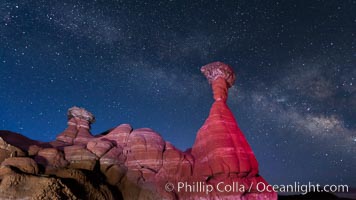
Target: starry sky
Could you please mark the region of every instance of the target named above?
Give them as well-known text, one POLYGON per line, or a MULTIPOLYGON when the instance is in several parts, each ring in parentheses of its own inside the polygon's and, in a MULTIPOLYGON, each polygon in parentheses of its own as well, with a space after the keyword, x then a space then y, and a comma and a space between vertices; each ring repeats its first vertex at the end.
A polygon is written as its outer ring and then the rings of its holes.
POLYGON ((123 123, 130 123, 134 128, 149 127, 160 133, 163 138, 183 150, 192 146, 197 132, 207 117, 213 100, 210 86, 200 71, 201 66, 214 61, 221 61, 233 66, 238 80, 230 90, 228 103, 259 161, 261 174, 272 184, 288 184, 297 181, 304 183, 309 181, 322 184, 348 184, 356 188, 356 0, 347 0, 243 1, 156 1, 65 0, 61 1, 27 0, 0 0, 0 129, 16 131, 36 140, 49 141, 66 128, 66 110, 74 105, 86 108, 97 117, 92 127, 92 134, 98 134, 123 123))

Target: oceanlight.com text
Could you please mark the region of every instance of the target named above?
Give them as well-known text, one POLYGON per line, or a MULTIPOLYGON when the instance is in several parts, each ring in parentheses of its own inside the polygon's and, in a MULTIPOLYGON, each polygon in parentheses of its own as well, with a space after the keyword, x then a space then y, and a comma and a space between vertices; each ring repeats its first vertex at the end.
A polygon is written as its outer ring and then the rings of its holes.
POLYGON ((349 185, 338 185, 330 184, 324 185, 308 182, 308 184, 302 184, 299 182, 294 182, 294 184, 278 185, 273 185, 267 184, 263 182, 256 183, 252 183, 249 185, 245 184, 241 184, 237 182, 226 184, 224 182, 220 182, 215 185, 210 184, 203 182, 178 182, 175 184, 168 182, 165 186, 165 190, 169 192, 174 191, 178 192, 197 193, 204 193, 208 194, 212 192, 227 193, 241 193, 254 191, 261 192, 268 192, 291 193, 298 193, 305 194, 309 192, 340 192, 345 193, 349 191, 349 185))
POLYGON ((298 193, 305 194, 309 192, 340 192, 344 193, 349 191, 349 189, 348 185, 340 185, 328 184, 324 185, 318 184, 314 184, 310 182, 307 183, 309 184, 302 184, 299 182, 294 182, 294 184, 282 185, 284 184, 278 185, 271 185, 261 182, 257 184, 257 191, 262 192, 278 192, 285 193, 283 192, 290 193, 298 193))

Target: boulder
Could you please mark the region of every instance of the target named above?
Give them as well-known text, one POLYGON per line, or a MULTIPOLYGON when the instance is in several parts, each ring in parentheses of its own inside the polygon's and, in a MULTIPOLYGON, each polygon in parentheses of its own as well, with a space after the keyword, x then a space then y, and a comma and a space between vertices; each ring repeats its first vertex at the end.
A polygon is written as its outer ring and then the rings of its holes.
POLYGON ((6 158, 20 156, 26 156, 26 153, 22 150, 19 148, 8 143, 1 137, 0 138, 0 163, 6 159, 6 158))
POLYGON ((32 159, 28 157, 9 157, 11 158, 6 158, 1 164, 1 166, 8 166, 13 167, 25 173, 32 174, 38 174, 39 171, 37 163, 32 159))
POLYGON ((126 146, 129 136, 133 129, 132 128, 129 124, 121 124, 115 128, 103 137, 104 138, 108 139, 112 141, 116 142, 117 145, 126 146))
POLYGON ((162 167, 162 157, 165 143, 161 136, 155 132, 151 129, 147 128, 143 128, 141 129, 137 129, 133 131, 130 135, 127 143, 128 147, 127 159, 126 164, 128 168, 135 168, 139 169, 144 168, 148 169, 155 173, 162 167))
POLYGON ((107 165, 107 166, 116 164, 117 165, 124 165, 126 160, 126 156, 122 147, 121 146, 117 146, 112 148, 100 158, 100 165, 107 165))
POLYGON ((63 168, 67 166, 70 163, 66 160, 65 160, 63 152, 55 148, 43 148, 45 149, 41 149, 35 157, 35 161, 39 164, 45 167, 46 170, 51 170, 59 168, 63 168))
POLYGON ((97 156, 86 149, 85 150, 85 146, 79 145, 75 145, 71 146, 64 147, 65 159, 70 163, 70 167, 73 168, 77 169, 94 170, 95 167, 97 163, 97 156))
POLYGON ((98 157, 100 158, 101 157, 111 149, 114 145, 111 141, 104 138, 102 139, 96 139, 90 140, 87 144, 87 149, 93 153, 98 157))

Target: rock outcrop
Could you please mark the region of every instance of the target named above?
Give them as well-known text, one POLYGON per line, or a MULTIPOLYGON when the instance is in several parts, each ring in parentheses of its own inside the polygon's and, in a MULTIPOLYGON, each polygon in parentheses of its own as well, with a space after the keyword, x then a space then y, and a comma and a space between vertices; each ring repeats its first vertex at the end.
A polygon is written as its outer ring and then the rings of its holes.
POLYGON ((235 80, 235 75, 231 67, 221 62, 215 62, 203 67, 202 71, 212 86, 215 101, 212 106, 209 116, 199 131, 192 149, 182 152, 166 141, 156 132, 149 128, 133 129, 129 124, 123 124, 100 135, 93 136, 90 132, 90 126, 95 120, 94 115, 82 108, 76 107, 70 108, 68 112, 68 127, 51 142, 37 142, 15 133, 0 130, 0 199, 150 199, 210 199, 273 200, 278 198, 274 192, 263 192, 258 190, 258 183, 268 184, 258 173, 258 163, 249 145, 241 131, 238 127, 233 115, 226 104, 228 88, 232 86, 235 80))

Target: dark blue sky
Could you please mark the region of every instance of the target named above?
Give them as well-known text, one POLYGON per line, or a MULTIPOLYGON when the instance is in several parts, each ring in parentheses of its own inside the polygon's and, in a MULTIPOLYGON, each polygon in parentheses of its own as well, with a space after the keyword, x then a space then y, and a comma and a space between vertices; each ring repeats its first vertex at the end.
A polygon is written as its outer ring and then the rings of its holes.
POLYGON ((98 121, 91 127, 94 135, 123 123, 130 123, 134 128, 149 127, 160 133, 164 138, 183 150, 191 146, 195 139, 196 133, 206 118, 213 101, 210 86, 200 71, 201 66, 217 60, 230 64, 237 74, 237 82, 230 90, 229 105, 253 149, 259 162, 261 173, 270 183, 281 184, 310 181, 322 184, 348 184, 356 187, 356 1, 347 0, 303 1, 109 1, 78 0, 74 1, 48 1, 2 0, 0 7, 0 128, 18 132, 36 140, 49 141, 66 128, 66 110, 74 105, 84 107, 93 113, 98 121))

